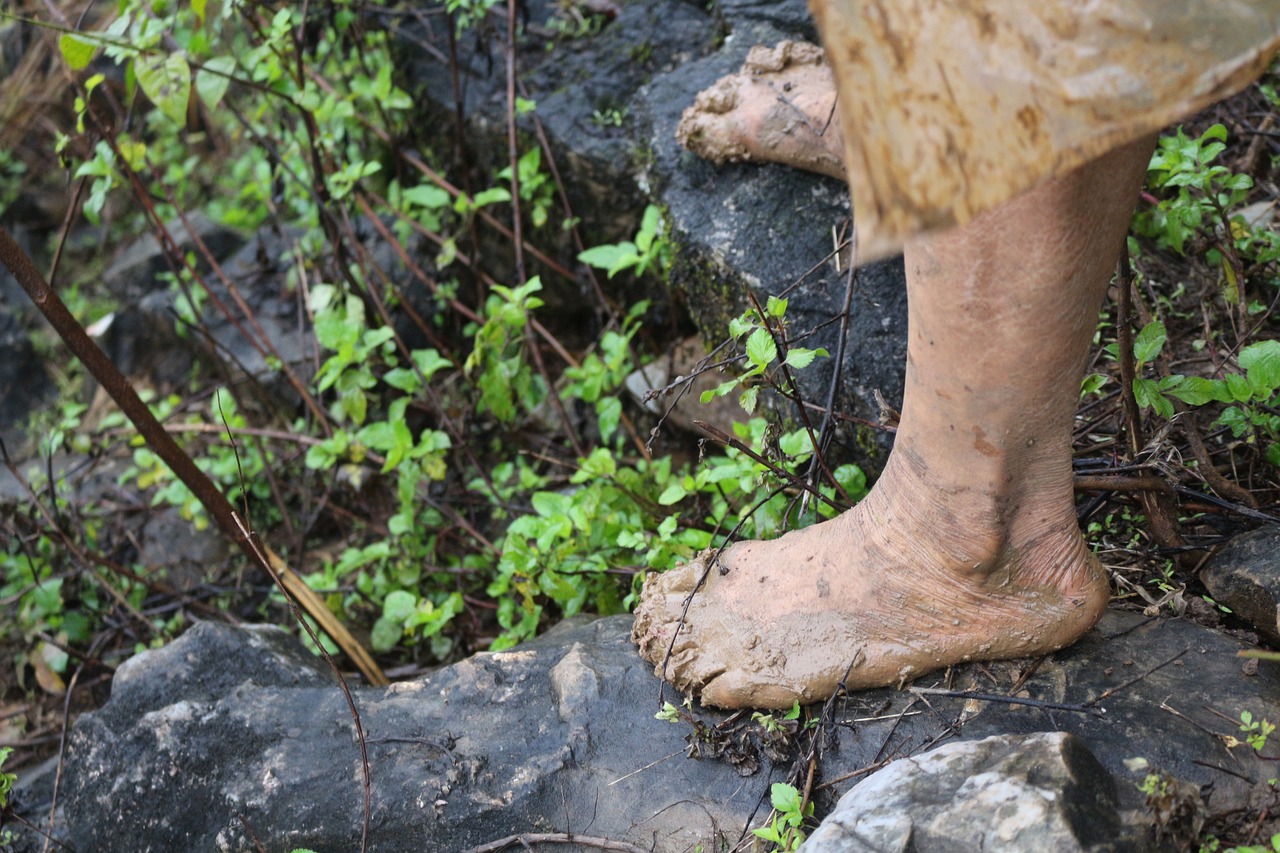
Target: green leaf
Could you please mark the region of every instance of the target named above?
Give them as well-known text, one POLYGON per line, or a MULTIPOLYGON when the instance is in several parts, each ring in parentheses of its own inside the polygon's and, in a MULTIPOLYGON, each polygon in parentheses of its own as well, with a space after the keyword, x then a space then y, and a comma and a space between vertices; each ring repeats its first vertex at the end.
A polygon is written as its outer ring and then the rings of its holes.
POLYGON ((758 403, 758 386, 754 386, 744 390, 740 396, 739 401, 740 406, 749 414, 754 414, 758 403))
POLYGON ((197 94, 208 110, 214 110, 221 101, 230 83, 230 76, 236 67, 235 60, 230 57, 223 56, 212 58, 203 63, 203 67, 196 73, 195 82, 197 94))
POLYGON ((777 349, 772 337, 766 329, 758 328, 749 337, 746 346, 747 359, 754 365, 761 368, 766 367, 777 358, 777 349))
POLYGON ((70 33, 65 33, 60 36, 58 44, 60 51, 64 59, 73 71, 79 71, 88 66, 92 60, 97 47, 91 42, 70 33))
POLYGON ((636 237, 635 243, 640 253, 647 253, 650 249, 657 234, 660 221, 660 212, 657 206, 648 205, 643 216, 642 223, 636 237))
POLYGON ((1230 402, 1230 398, 1225 382, 1211 380, 1201 377, 1185 377, 1179 376, 1174 378, 1179 380, 1166 391, 1186 404, 1198 406, 1216 400, 1223 402, 1230 402))
POLYGON ((1246 402, 1252 399, 1253 395, 1253 391, 1251 385, 1245 377, 1238 374, 1231 373, 1225 377, 1228 391, 1232 400, 1238 402, 1246 402))
POLYGON ((402 197, 406 202, 430 209, 444 208, 448 206, 450 199, 448 192, 437 186, 426 184, 422 184, 403 190, 402 197))
POLYGON ((403 621, 391 619, 383 616, 376 621, 371 632, 371 644, 374 651, 383 652, 392 650, 404 635, 403 621))
POLYGON ((412 593, 402 590, 396 590, 387 594, 383 604, 383 615, 387 618, 402 622, 408 619, 413 613, 417 605, 417 597, 412 593))
POLYGON ((787 364, 798 369, 802 369, 808 366, 816 357, 821 356, 825 357, 829 354, 824 348, 810 349, 796 347, 789 350, 786 360, 787 364))
POLYGON ((1245 369, 1248 383, 1259 398, 1266 399, 1280 386, 1280 340, 1265 340, 1250 345, 1241 351, 1238 358, 1240 366, 1245 369))
POLYGON ((752 329, 756 327, 750 313, 730 320, 729 325, 729 332, 730 336, 736 339, 752 329))
POLYGON ((200 25, 203 26, 206 18, 206 12, 207 0, 192 0, 191 5, 192 10, 196 15, 200 25))
POLYGON ((1167 340, 1167 336, 1164 324, 1159 321, 1153 321, 1145 326, 1139 333, 1134 342, 1134 356, 1139 364, 1148 364, 1158 356, 1167 340))
POLYGON ((621 401, 616 397, 608 397, 601 400, 597 405, 599 430, 602 440, 607 441, 612 437, 619 425, 622 412, 621 401))
POLYGON ((700 396, 700 402, 705 404, 717 397, 726 395, 732 391, 739 383, 739 379, 733 379, 722 383, 714 389, 703 391, 700 396))
POLYGON ((593 267, 606 270, 610 278, 620 271, 639 263, 640 257, 634 244, 628 241, 617 244, 608 244, 587 249, 580 253, 576 258, 581 262, 593 267))
POLYGON ((787 299, 780 298, 770 295, 767 300, 766 313, 771 316, 780 319, 784 317, 789 303, 787 299))
POLYGON ((473 202, 474 207, 478 208, 497 203, 507 202, 511 200, 511 194, 507 189, 500 187, 497 187, 482 191, 475 196, 473 202))
POLYGON ((678 502, 687 496, 688 492, 680 483, 672 483, 661 494, 658 499, 659 504, 665 506, 669 506, 678 502))
POLYGON ((1101 390, 1109 380, 1106 375, 1098 373, 1094 373, 1085 377, 1081 384, 1081 397, 1091 394, 1102 394, 1101 390))
POLYGON ((1138 378, 1133 380, 1133 388, 1136 401, 1139 406, 1152 408, 1163 417, 1171 418, 1174 414, 1172 405, 1160 391, 1158 383, 1154 380, 1138 378))
POLYGON ((185 126, 191 87, 191 72, 185 57, 180 53, 174 53, 167 56, 142 54, 134 60, 137 79, 144 92, 164 114, 177 124, 185 126))
POLYGON ((394 368, 383 375, 382 379, 385 383, 406 393, 413 394, 417 392, 421 384, 417 374, 408 368, 394 368))
POLYGON ((771 787, 771 801, 774 809, 783 814, 800 813, 801 809, 801 797, 799 792, 795 787, 785 783, 774 783, 771 787))
POLYGON ((450 361, 433 348, 411 351, 411 357, 418 368, 426 379, 431 379, 440 369, 452 366, 450 361))

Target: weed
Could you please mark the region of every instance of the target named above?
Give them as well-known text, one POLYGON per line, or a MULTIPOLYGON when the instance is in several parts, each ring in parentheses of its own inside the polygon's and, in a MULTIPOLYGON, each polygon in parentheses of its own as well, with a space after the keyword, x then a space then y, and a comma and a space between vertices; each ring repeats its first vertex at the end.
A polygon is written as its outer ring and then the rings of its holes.
POLYGON ((610 278, 623 271, 633 269, 636 276, 643 276, 651 267, 660 275, 664 275, 669 265, 672 248, 670 242, 662 232, 661 211, 655 205, 649 205, 645 210, 640 228, 634 240, 594 247, 586 250, 578 255, 578 260, 593 267, 605 270, 610 278))
MULTIPOLYGON (((1274 465, 1280 465, 1280 417, 1273 412, 1280 403, 1280 341, 1266 340, 1251 344, 1240 351, 1237 362, 1243 373, 1228 372, 1222 379, 1174 374, 1153 380, 1136 374, 1133 386, 1137 402, 1167 419, 1174 416, 1173 399, 1192 406, 1202 406, 1212 402, 1228 404, 1214 423, 1228 428, 1234 437, 1265 445, 1264 457, 1274 465)), ((1161 321, 1152 321, 1141 330, 1134 342, 1134 355, 1138 374, 1159 356, 1167 341, 1165 326, 1161 321)))
POLYGON ((603 110, 593 110, 592 121, 597 127, 622 127, 628 111, 626 108, 611 108, 603 110))
POLYGON ((797 701, 793 704, 793 708, 780 718, 771 713, 756 712, 752 713, 752 720, 760 725, 768 734, 774 734, 786 730, 785 723, 798 721, 801 709, 797 701))
POLYGON ((743 409, 752 414, 757 408, 759 387, 754 380, 765 375, 774 366, 784 366, 800 369, 808 366, 816 357, 829 355, 824 348, 812 349, 788 346, 784 356, 779 361, 778 340, 785 340, 785 316, 789 301, 770 295, 762 317, 752 310, 729 322, 729 333, 734 340, 745 341, 744 350, 748 369, 739 376, 721 383, 718 387, 701 393, 701 401, 705 403, 716 397, 725 396, 741 386, 739 401, 743 409))
POLYGON ((776 852, 791 853, 799 849, 806 837, 803 827, 805 819, 812 817, 814 808, 812 802, 802 805, 802 798, 799 792, 794 786, 784 783, 774 783, 771 787, 771 801, 773 809, 768 826, 753 829, 752 833, 757 837, 772 843, 776 852))
POLYGON ((1215 837, 1211 836, 1203 840, 1199 847, 1199 853, 1280 853, 1280 833, 1272 835, 1267 845, 1234 846, 1229 848, 1221 848, 1219 840, 1215 837))
POLYGON ((1241 723, 1240 730, 1245 736, 1245 742, 1255 751, 1260 752, 1265 748, 1268 736, 1275 732, 1276 726, 1265 719, 1255 720, 1251 712, 1246 710, 1241 712, 1240 717, 1241 723))

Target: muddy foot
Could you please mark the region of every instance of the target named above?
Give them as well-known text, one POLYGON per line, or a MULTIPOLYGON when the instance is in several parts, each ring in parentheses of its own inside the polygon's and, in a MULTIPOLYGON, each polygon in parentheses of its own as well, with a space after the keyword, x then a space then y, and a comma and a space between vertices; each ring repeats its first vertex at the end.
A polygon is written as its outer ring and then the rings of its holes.
MULTIPOLYGON (((665 574, 647 577, 632 637, 657 674, 711 706, 781 708, 823 700, 834 693, 842 679, 850 690, 900 684, 928 671, 967 661, 1021 657, 1054 651, 1074 641, 1092 625, 1105 607, 1109 586, 1070 520, 1056 533, 1039 532, 1017 544, 1001 531, 1018 527, 973 513, 974 524, 938 511, 937 500, 916 500, 925 494, 887 472, 870 496, 841 517, 769 542, 740 543, 730 547, 707 576, 707 583, 694 595, 683 625, 679 624, 685 603, 703 573, 708 555, 665 574), (922 506, 936 522, 923 524, 922 506)), ((959 495, 958 506, 981 504, 981 496, 959 495)))
POLYGON ((726 77, 698 95, 693 106, 685 110, 676 135, 681 144, 698 155, 715 163, 748 161, 780 163, 844 179, 843 140, 835 113, 835 87, 821 48, 808 43, 784 41, 773 48, 753 46, 740 72, 726 77))

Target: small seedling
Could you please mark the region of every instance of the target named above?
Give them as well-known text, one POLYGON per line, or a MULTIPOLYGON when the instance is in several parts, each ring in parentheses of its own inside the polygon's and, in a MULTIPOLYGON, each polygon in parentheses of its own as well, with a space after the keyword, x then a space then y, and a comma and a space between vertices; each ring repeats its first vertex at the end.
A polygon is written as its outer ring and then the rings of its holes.
POLYGON ((680 711, 678 707, 669 702, 664 702, 662 709, 654 715, 656 719, 677 724, 680 720, 680 711))
POLYGON ((813 815, 814 806, 812 802, 805 804, 799 792, 794 786, 784 783, 774 783, 771 788, 771 800, 774 811, 771 817, 769 825, 751 830, 754 835, 775 845, 774 849, 783 853, 792 853, 798 849, 807 837, 802 827, 805 819, 813 815))
POLYGON ((1275 731, 1276 726, 1265 719, 1255 721, 1250 711, 1241 711, 1240 717, 1241 721, 1240 731, 1245 734, 1245 742, 1256 751, 1260 752, 1266 745, 1268 736, 1275 731))

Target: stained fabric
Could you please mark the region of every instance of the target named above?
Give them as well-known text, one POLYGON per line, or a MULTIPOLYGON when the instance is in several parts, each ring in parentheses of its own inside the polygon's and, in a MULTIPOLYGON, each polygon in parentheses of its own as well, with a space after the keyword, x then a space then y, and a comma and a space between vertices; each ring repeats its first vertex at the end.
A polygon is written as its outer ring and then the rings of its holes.
POLYGON ((835 77, 862 259, 895 253, 912 234, 964 224, 982 211, 1127 142, 1134 141, 1245 87, 1265 69, 1280 44, 1280 0, 868 0, 810 0, 835 77))

